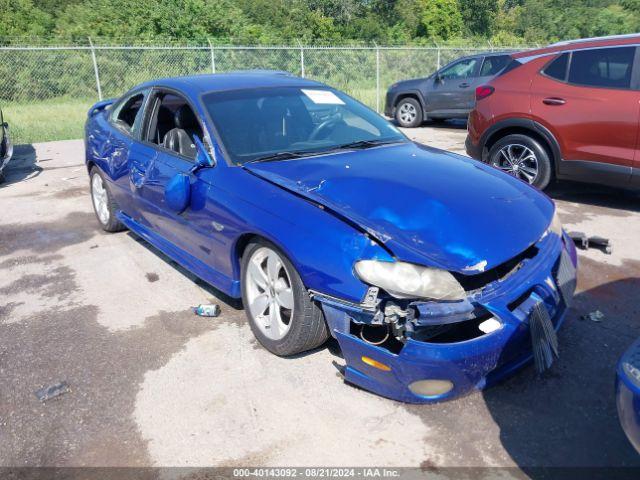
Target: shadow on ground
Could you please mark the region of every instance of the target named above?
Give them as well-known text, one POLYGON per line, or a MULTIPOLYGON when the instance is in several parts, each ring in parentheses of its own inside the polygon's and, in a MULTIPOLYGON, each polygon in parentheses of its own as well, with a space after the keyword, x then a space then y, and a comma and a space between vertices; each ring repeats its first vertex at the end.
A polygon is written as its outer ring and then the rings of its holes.
MULTIPOLYGON (((636 301, 640 280, 637 276, 640 262, 633 262, 629 269, 610 282, 586 290, 576 295, 574 304, 560 333, 560 358, 548 373, 539 378, 534 368, 530 367, 483 393, 487 407, 500 430, 500 442, 516 464, 532 478, 546 478, 547 473, 539 467, 611 467, 640 466, 640 457, 628 442, 618 422, 614 391, 615 366, 619 357, 640 333, 640 325, 637 321, 640 308, 636 301), (600 309, 605 315, 605 320, 599 323, 581 318, 583 314, 600 309)), ((582 258, 581 277, 603 275, 602 265, 582 258)))
POLYGON ((36 162, 36 152, 33 146, 29 144, 15 146, 13 155, 3 172, 4 179, 0 184, 0 188, 5 188, 12 184, 37 176, 43 171, 42 167, 38 166, 36 162))
POLYGON ((565 181, 554 183, 544 192, 555 200, 559 200, 594 206, 634 212, 640 212, 640 193, 601 185, 565 181))

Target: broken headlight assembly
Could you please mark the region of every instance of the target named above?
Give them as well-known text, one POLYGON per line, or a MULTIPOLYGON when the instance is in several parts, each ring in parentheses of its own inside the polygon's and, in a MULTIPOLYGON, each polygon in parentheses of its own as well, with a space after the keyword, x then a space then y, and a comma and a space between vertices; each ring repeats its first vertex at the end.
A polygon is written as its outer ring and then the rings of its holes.
POLYGON ((357 275, 362 281, 368 284, 379 287, 394 297, 402 299, 417 298, 423 299, 453 301, 461 300, 466 298, 466 293, 460 284, 451 273, 444 270, 402 262, 393 262, 370 260, 362 260, 355 263, 354 267, 357 275))

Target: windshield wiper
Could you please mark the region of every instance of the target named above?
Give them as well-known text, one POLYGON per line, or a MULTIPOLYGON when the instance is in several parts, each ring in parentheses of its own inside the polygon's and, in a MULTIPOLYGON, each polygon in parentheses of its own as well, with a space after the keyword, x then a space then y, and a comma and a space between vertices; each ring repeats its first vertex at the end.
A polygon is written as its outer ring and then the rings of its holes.
POLYGON ((387 144, 398 143, 402 141, 398 139, 396 140, 364 140, 356 141, 336 146, 333 150, 358 149, 365 149, 387 144))
POLYGON ((290 159, 299 158, 316 154, 315 152, 302 152, 288 151, 284 151, 255 158, 246 162, 247 164, 252 163, 264 162, 290 159))

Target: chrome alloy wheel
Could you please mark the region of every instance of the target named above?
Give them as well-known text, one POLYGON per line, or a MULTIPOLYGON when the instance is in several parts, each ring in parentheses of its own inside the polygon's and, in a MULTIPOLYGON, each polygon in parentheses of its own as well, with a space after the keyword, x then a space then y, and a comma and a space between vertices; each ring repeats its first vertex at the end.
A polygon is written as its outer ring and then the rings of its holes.
POLYGON ((492 161, 492 165, 512 175, 525 181, 530 184, 533 184, 537 178, 539 173, 538 160, 534 152, 529 148, 520 144, 508 144, 501 148, 492 161))
POLYGON ((254 321, 263 334, 271 340, 280 340, 289 332, 294 312, 294 298, 290 274, 279 255, 272 249, 265 247, 261 247, 254 252, 249 260, 245 277, 246 296, 249 304, 245 305, 254 321))
POLYGON ((110 214, 108 206, 108 195, 102 179, 100 175, 94 173, 91 183, 91 194, 95 210, 100 221, 103 225, 107 225, 110 219, 110 214))
POLYGON ((406 102, 401 105, 398 112, 398 115, 402 122, 409 124, 415 120, 417 116, 417 111, 414 105, 410 103, 406 102))

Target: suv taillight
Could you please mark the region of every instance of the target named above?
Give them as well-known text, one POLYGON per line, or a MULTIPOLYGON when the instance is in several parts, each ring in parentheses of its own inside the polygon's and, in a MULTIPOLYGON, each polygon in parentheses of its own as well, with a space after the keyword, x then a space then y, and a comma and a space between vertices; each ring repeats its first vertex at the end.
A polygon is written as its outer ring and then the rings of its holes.
POLYGON ((478 86, 475 91, 475 96, 476 100, 480 100, 485 98, 489 96, 494 93, 495 89, 495 88, 489 85, 481 85, 483 86, 478 86))

